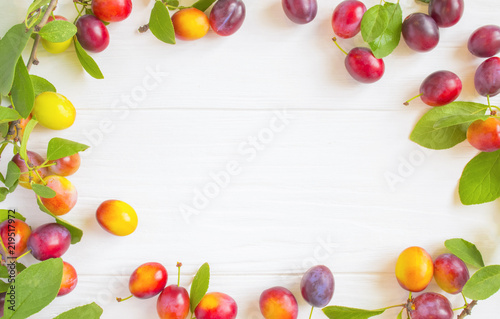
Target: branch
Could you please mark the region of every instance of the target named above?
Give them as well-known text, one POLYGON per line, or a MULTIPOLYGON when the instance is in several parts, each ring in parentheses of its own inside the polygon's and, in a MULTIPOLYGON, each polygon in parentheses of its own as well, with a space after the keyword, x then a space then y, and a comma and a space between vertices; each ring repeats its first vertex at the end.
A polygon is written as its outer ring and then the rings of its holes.
MULTIPOLYGON (((29 73, 31 67, 34 63, 36 65, 38 64, 38 60, 36 58, 36 54, 40 40, 40 36, 38 33, 35 37, 35 38, 33 46, 28 63, 27 64, 27 69, 29 73)), ((57 4, 58 0, 51 0, 46 11, 39 24, 35 26, 35 30, 38 31, 45 25, 48 19, 52 12, 55 8, 57 4)))
POLYGON ((457 317, 457 319, 462 319, 469 315, 471 315, 472 309, 473 307, 477 305, 478 301, 477 300, 473 300, 473 301, 469 303, 457 317))

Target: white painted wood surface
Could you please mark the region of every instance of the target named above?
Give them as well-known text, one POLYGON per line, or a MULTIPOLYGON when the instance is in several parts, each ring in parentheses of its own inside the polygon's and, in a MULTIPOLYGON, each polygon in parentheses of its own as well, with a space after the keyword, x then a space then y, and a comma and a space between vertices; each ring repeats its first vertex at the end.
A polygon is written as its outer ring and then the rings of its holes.
MULTIPOLYGON (((240 32, 226 39, 211 33, 201 40, 168 45, 159 42, 150 34, 138 34, 137 27, 147 22, 152 4, 150 0, 134 1, 133 13, 127 21, 110 25, 111 43, 106 51, 93 55, 107 78, 97 81, 84 74, 72 49, 56 57, 39 50, 40 63, 32 71, 49 79, 77 108, 77 121, 72 128, 58 133, 37 127, 28 147, 43 154, 47 141, 56 135, 92 145, 92 149, 85 154, 81 170, 70 178, 79 191, 79 203, 65 218, 84 229, 84 239, 64 256, 79 272, 79 284, 73 293, 58 300, 33 318, 46 319, 74 306, 96 300, 104 309, 103 318, 156 318, 155 300, 132 300, 118 305, 113 297, 128 295, 128 276, 141 262, 161 261, 170 273, 169 284, 175 281, 175 262, 183 261, 182 282, 187 287, 197 267, 207 260, 212 268, 211 291, 222 291, 236 298, 239 308, 238 318, 259 319, 258 298, 263 290, 278 284, 294 291, 300 304, 299 319, 308 318, 309 308, 300 296, 298 285, 301 274, 313 264, 326 264, 335 273, 336 289, 332 304, 364 308, 378 308, 403 302, 407 296, 397 283, 392 271, 398 254, 407 246, 420 245, 435 256, 444 251, 443 242, 447 238, 462 237, 478 244, 487 264, 500 263, 500 208, 498 202, 470 207, 460 205, 457 195, 457 181, 465 164, 477 153, 466 143, 447 151, 426 151, 407 139, 415 123, 428 108, 418 100, 404 108, 402 102, 417 93, 421 81, 432 72, 444 68, 458 73, 465 85, 460 99, 484 102, 473 89, 473 73, 481 60, 471 56, 465 46, 469 34, 481 25, 498 23, 499 1, 487 0, 467 1, 464 17, 455 27, 441 30, 441 41, 436 49, 426 54, 411 53, 403 41, 393 55, 386 59, 386 73, 381 81, 371 85, 358 84, 350 78, 343 67, 343 54, 333 46, 330 16, 339 1, 320 0, 318 17, 310 24, 301 26, 288 22, 278 1, 246 0, 247 18, 240 32), (103 232, 95 221, 95 210, 102 201, 113 198, 125 200, 138 210, 140 223, 136 233, 122 239, 103 232), (231 177, 217 188, 213 177, 230 173, 231 177), (217 194, 203 201, 196 194, 207 190, 217 194), (386 175, 399 174, 401 181, 391 186, 386 175), (198 210, 191 214, 181 213, 188 205, 198 210), (249 142, 260 135, 259 150, 249 142), (150 73, 160 72, 156 82, 150 73)), ((34 227, 51 220, 38 211, 32 193, 23 189, 11 196, 2 206, 19 209, 34 227)), ((0 33, 22 18, 28 1, 1 1, 0 33)), ((476 306, 472 318, 495 318, 500 298, 500 293, 476 306)), ((402 0, 404 15, 426 9, 412 0, 402 0)), ((75 17, 71 1, 61 1, 57 13, 75 17)), ((339 42, 348 50, 362 41, 359 37, 339 42)), ((397 311, 389 311, 378 318, 396 318, 397 311)), ((450 296, 456 307, 461 305, 460 297, 450 296)), ((312 318, 326 318, 318 309, 312 318)), ((367 7, 379 1, 365 0, 367 7)), ((433 282, 428 290, 439 291, 433 282)))

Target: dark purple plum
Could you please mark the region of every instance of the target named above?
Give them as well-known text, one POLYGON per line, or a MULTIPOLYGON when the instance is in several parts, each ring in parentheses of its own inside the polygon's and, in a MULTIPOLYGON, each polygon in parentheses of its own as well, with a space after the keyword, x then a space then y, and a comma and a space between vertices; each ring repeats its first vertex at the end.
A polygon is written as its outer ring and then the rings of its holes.
POLYGON ((283 9, 288 18, 295 23, 300 24, 305 24, 310 22, 316 17, 317 11, 317 4, 316 0, 282 0, 283 9))
POLYGON ((413 306, 411 311, 410 309, 410 315, 412 319, 453 319, 453 311, 450 303, 448 299, 442 295, 437 293, 427 292, 429 293, 424 293, 416 297, 413 301, 413 306))
POLYGON ((484 58, 491 57, 495 55, 500 52, 500 27, 495 25, 487 25, 479 28, 473 32, 468 41, 468 48, 471 53, 476 56, 484 58))
POLYGON ((463 14, 464 10, 464 0, 430 0, 428 10, 429 15, 435 20, 437 25, 442 28, 450 27, 456 24, 461 18, 463 14))
POLYGON ((108 31, 106 27, 103 22, 93 15, 82 15, 75 23, 77 29, 77 33, 76 35, 79 42, 84 49, 88 51, 95 52, 100 52, 107 48, 110 40, 108 31))
POLYGON ((491 97, 496 95, 500 93, 500 57, 491 57, 480 64, 475 73, 474 81, 475 87, 478 93, 483 96, 487 96, 491 97))
POLYGON ((333 13, 332 18, 332 26, 334 33, 338 36, 342 38, 351 38, 355 36, 360 31, 361 23, 362 18, 367 9, 365 5, 361 2, 357 0, 345 0, 338 4, 333 13))
POLYGON ((210 25, 215 33, 222 36, 227 36, 231 35, 237 31, 241 26, 245 18, 246 10, 243 1, 239 0, 219 0, 213 7, 211 11, 209 19, 210 25))
POLYGON ((300 285, 301 293, 304 299, 313 307, 325 307, 331 300, 333 296, 335 285, 333 275, 329 268, 323 265, 319 265, 311 268, 303 275, 300 285))
POLYGON ((440 71, 437 71, 429 75, 422 83, 420 87, 421 100, 428 105, 433 106, 442 106, 453 102, 460 94, 462 90, 462 83, 459 77, 453 72, 444 70, 440 71))
POLYGON ((412 49, 418 52, 426 52, 431 50, 436 47, 439 41, 439 29, 435 21, 430 16, 423 13, 413 13, 406 17, 407 18, 403 21, 402 30, 402 35, 407 45, 412 49))
POLYGON ((40 226, 33 231, 28 241, 28 246, 34 258, 41 261, 51 258, 57 258, 62 256, 68 249, 71 243, 71 235, 67 228, 57 223, 49 223, 40 226))

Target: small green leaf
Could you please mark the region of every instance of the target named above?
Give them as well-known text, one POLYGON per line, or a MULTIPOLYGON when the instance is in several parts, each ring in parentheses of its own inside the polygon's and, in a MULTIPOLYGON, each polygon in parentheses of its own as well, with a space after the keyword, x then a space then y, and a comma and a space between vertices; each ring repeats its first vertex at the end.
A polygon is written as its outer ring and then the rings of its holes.
POLYGON ((27 220, 26 219, 24 216, 19 213, 12 210, 2 209, 0 209, 0 222, 2 222, 8 219, 13 217, 14 218, 19 219, 23 221, 27 220))
POLYGON ((20 154, 21 158, 26 162, 27 158, 27 144, 30 135, 35 126, 37 125, 38 121, 34 119, 31 119, 27 124, 24 131, 22 141, 21 140, 20 154))
POLYGON ((459 194, 461 202, 465 205, 481 204, 483 203, 490 202, 500 197, 500 150, 493 152, 481 152, 470 161, 464 168, 459 184, 459 194))
POLYGON ((5 180, 5 186, 8 188, 12 187, 15 183, 17 181, 18 181, 21 174, 21 172, 19 168, 13 161, 9 161, 8 166, 7 172, 5 180))
POLYGON ((399 43, 400 42, 402 25, 402 11, 401 6, 397 3, 386 2, 384 5, 389 15, 389 21, 387 26, 380 36, 379 36, 372 41, 368 43, 375 57, 380 59, 385 57, 392 53, 399 43))
POLYGON ((3 282, 5 281, 0 281, 0 293, 7 292, 10 285, 10 284, 3 282))
MULTIPOLYGON (((8 135, 9 129, 9 123, 7 122, 2 123, 2 118, 0 114, 0 137, 4 138, 8 135)), ((3 107, 0 107, 0 113, 3 111, 3 107)), ((21 118, 20 116, 19 114, 19 118, 21 118)))
POLYGON ((369 43, 373 41, 377 38, 382 35, 382 34, 389 24, 389 13, 386 7, 379 5, 375 5, 366 11, 363 16, 361 23, 361 33, 364 40, 369 43))
POLYGON ((53 84, 52 84, 47 80, 39 76, 34 75, 30 75, 34 90, 35 96, 39 95, 40 93, 47 92, 56 92, 56 89, 53 84))
POLYGON ((41 7, 49 4, 50 0, 36 0, 29 6, 28 10, 28 14, 29 14, 41 7))
POLYGON ((22 58, 20 56, 15 69, 15 74, 13 84, 11 91, 11 95, 12 101, 13 106, 23 118, 27 118, 30 114, 33 108, 34 104, 35 96, 33 87, 30 76, 22 58))
POLYGON ((37 203, 41 211, 55 218, 56 222, 61 225, 67 228, 71 235, 71 244, 75 244, 79 242, 81 239, 83 235, 83 231, 76 227, 71 224, 65 220, 51 213, 43 204, 39 196, 37 196, 37 203))
POLYGON ((161 1, 156 1, 154 6, 151 12, 149 23, 149 27, 154 36, 165 43, 174 44, 176 43, 175 38, 175 33, 174 29, 168 9, 165 6, 161 1))
POLYGON ((27 268, 25 265, 19 262, 16 262, 16 268, 18 272, 19 273, 23 271, 27 268))
POLYGON ((14 288, 14 292, 5 303, 3 319, 22 319, 27 318, 43 309, 55 299, 59 290, 61 284, 63 271, 63 263, 61 258, 55 258, 46 260, 32 265, 19 274, 16 278, 14 288), (13 303, 9 303, 12 299, 13 303))
POLYGON ((57 159, 73 155, 80 152, 84 151, 89 148, 89 146, 75 142, 66 139, 58 138, 53 138, 48 142, 47 155, 47 160, 51 161, 52 160, 57 160, 57 159))
POLYGON ((103 79, 104 77, 96 62, 93 59, 83 48, 76 38, 74 38, 74 43, 75 49, 78 59, 80 62, 82 66, 88 74, 97 79, 103 79))
POLYGON ((398 314, 397 319, 402 319, 402 315, 404 310, 404 307, 398 314))
POLYGON ((174 7, 179 7, 179 1, 177 0, 167 0, 166 3, 168 5, 174 7))
POLYGON ((477 271, 467 282, 463 288, 463 294, 467 297, 474 300, 482 300, 486 299, 490 297, 497 292, 500 288, 500 265, 491 265, 482 268, 477 271))
POLYGON ((0 41, 0 94, 6 96, 8 95, 13 84, 15 69, 22 52, 26 46, 32 32, 31 28, 27 33, 24 23, 20 23, 11 27, 0 41))
POLYGON ((68 21, 60 20, 53 20, 43 26, 39 32, 40 36, 44 39, 50 42, 56 43, 60 43, 70 39, 76 34, 77 30, 76 26, 72 23, 68 21))
POLYGON ((329 306, 322 309, 326 316, 331 319, 365 319, 382 314, 386 310, 368 310, 338 306, 329 306))
POLYGON ((481 253, 479 251, 475 245, 463 239, 459 238, 450 239, 445 241, 445 246, 450 252, 458 257, 465 262, 475 267, 480 268, 485 266, 483 260, 481 253))
MULTIPOLYGON (((15 110, 11 108, 4 107, 0 107, 0 123, 6 123, 17 120, 21 118, 21 115, 15 110)), ((7 126, 7 131, 8 129, 8 124, 7 126)))
POLYGON ((92 319, 96 319, 100 318, 104 310, 100 307, 94 302, 93 303, 78 307, 72 309, 61 314, 54 318, 55 319, 72 319, 79 318, 92 319))
POLYGON ((190 291, 190 308, 192 313, 194 313, 194 310, 201 300, 205 295, 207 291, 209 286, 210 276, 210 268, 208 263, 204 263, 199 269, 196 274, 193 280, 190 291))
POLYGON ((469 115, 458 115, 447 117, 437 121, 434 125, 434 128, 444 128, 448 127, 462 124, 466 124, 469 125, 470 123, 479 119, 484 120, 488 119, 491 115, 477 114, 471 114, 469 115))
POLYGON ((410 139, 415 142, 424 147, 432 149, 445 149, 450 148, 465 140, 468 126, 464 124, 441 128, 435 128, 436 121, 437 122, 444 118, 460 115, 485 114, 488 107, 482 104, 470 102, 453 102, 447 105, 433 108, 423 115, 416 125, 411 134, 410 139))
POLYGON ((39 196, 43 198, 52 198, 56 196, 56 192, 49 187, 44 185, 33 183, 31 185, 34 192, 39 196))
MULTIPOLYGON (((0 278, 5 278, 3 279, 9 278, 9 272, 7 268, 7 266, 3 265, 1 266, 0 267, 0 278)), ((3 251, 3 248, 2 249, 3 251)))
POLYGON ((199 0, 191 6, 199 10, 204 12, 205 11, 215 2, 218 0, 199 0))
POLYGON ((9 189, 8 189, 4 187, 0 187, 0 202, 4 201, 6 198, 6 197, 9 193, 9 189))

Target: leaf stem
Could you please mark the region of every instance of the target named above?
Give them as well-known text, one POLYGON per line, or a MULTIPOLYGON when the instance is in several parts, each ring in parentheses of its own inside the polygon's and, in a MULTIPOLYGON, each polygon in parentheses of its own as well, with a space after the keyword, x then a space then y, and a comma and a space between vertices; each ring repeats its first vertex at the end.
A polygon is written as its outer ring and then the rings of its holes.
POLYGON ((346 55, 348 55, 348 53, 341 47, 340 46, 337 42, 337 38, 335 37, 332 38, 333 41, 340 50, 346 55))
POLYGON ((313 310, 314 310, 314 306, 312 306, 311 309, 310 313, 309 318, 310 319, 312 318, 313 310))
MULTIPOLYGON (((38 60, 36 59, 36 55, 38 47, 40 40, 40 35, 36 34, 30 57, 27 64, 27 68, 28 72, 30 71, 31 67, 34 63, 36 65, 38 64, 38 60)), ((55 8, 57 4, 58 0, 51 0, 46 12, 45 13, 40 22, 36 27, 35 25, 35 29, 41 29, 46 23, 51 13, 55 8)))

